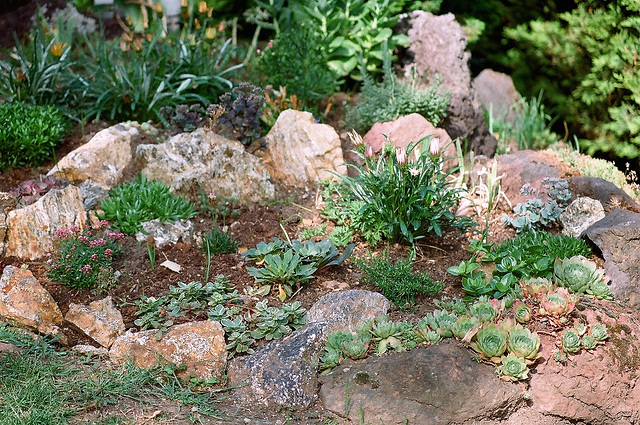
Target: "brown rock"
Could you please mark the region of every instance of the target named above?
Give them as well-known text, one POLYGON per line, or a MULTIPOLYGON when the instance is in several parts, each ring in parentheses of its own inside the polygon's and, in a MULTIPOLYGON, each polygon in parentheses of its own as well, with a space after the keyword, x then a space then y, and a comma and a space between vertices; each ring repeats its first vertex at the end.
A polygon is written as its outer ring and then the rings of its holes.
POLYGON ((60 229, 70 227, 74 225, 81 227, 85 225, 86 217, 82 197, 78 188, 70 185, 62 189, 54 189, 50 191, 33 204, 8 212, 7 225, 6 255, 18 257, 24 259, 34 260, 42 257, 52 249, 55 232, 60 229))
POLYGON ((223 328, 218 322, 208 321, 181 324, 172 327, 157 341, 155 337, 157 331, 151 330, 134 333, 128 332, 116 339, 112 346, 109 354, 112 361, 116 363, 122 363, 128 358, 140 368, 150 368, 157 364, 159 358, 175 364, 187 366, 184 370, 179 373, 180 377, 194 376, 195 378, 202 379, 220 378, 225 372, 227 354, 223 328))
POLYGON ((64 319, 105 348, 110 348, 116 338, 125 332, 125 326, 120 312, 113 305, 112 298, 108 297, 102 300, 92 302, 87 306, 71 303, 64 319))
POLYGON ((513 122, 515 118, 515 111, 510 107, 520 99, 520 96, 516 89, 512 79, 509 75, 489 69, 485 69, 473 79, 472 86, 476 93, 477 98, 485 110, 492 112, 493 117, 500 119, 505 119, 510 122, 513 122))
POLYGON ((59 327, 63 322, 62 314, 52 297, 41 285, 29 270, 18 268, 11 266, 6 266, 0 280, 0 318, 31 328, 43 334, 60 335, 59 327))
POLYGON ((558 178, 562 176, 559 170, 561 166, 555 156, 541 151, 522 150, 511 154, 498 156, 495 158, 498 163, 498 175, 504 175, 501 180, 501 187, 507 197, 513 206, 526 201, 535 195, 524 195, 520 193, 520 189, 525 183, 529 183, 533 188, 539 191, 542 186, 542 180, 546 178, 558 178))

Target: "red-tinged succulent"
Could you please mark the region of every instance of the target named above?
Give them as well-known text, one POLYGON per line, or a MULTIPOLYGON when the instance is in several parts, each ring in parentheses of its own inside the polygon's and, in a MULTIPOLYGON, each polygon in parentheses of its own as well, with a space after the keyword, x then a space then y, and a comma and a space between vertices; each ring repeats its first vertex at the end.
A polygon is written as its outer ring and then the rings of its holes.
POLYGON ((558 288, 553 291, 543 295, 540 304, 540 314, 556 317, 558 318, 566 316, 572 312, 575 306, 577 300, 575 296, 569 293, 566 288, 558 288))

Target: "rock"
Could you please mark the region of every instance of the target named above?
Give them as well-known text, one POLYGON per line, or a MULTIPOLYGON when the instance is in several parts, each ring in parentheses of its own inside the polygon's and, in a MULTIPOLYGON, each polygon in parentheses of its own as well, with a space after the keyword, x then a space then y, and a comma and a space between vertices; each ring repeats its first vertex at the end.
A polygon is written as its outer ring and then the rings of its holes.
POLYGON ((326 331, 327 335, 335 330, 344 329, 348 329, 354 333, 363 322, 386 314, 390 306, 390 302, 380 293, 362 290, 349 290, 338 292, 330 293, 323 296, 307 311, 305 318, 306 323, 321 322, 326 323, 327 327, 326 331))
POLYGON ((605 208, 606 211, 616 208, 624 208, 635 212, 640 213, 640 205, 636 202, 623 190, 612 183, 601 178, 578 176, 569 179, 571 193, 580 196, 587 196, 591 198, 599 200, 605 208))
POLYGON ((174 244, 181 240, 186 244, 191 245, 194 228, 192 221, 186 220, 179 220, 174 223, 164 222, 164 223, 157 219, 151 221, 142 223, 143 231, 136 234, 136 238, 138 242, 146 242, 149 236, 153 237, 156 247, 160 248, 165 246, 170 243, 174 244))
POLYGON ((605 217, 604 209, 600 201, 587 197, 579 197, 572 202, 559 217, 559 220, 562 225, 562 234, 572 236, 577 238, 590 226, 605 217))
POLYGON ((339 415, 347 415, 353 418, 358 417, 360 410, 364 415, 364 420, 372 423, 445 425, 486 418, 500 418, 514 410, 523 399, 523 390, 518 386, 500 380, 495 376, 495 367, 477 363, 469 352, 452 343, 440 344, 383 357, 370 357, 356 362, 347 360, 326 375, 319 377, 322 385, 319 395, 324 407, 339 415), (349 407, 344 406, 348 399, 349 407))
POLYGON ((585 230, 584 236, 598 247, 605 261, 604 269, 606 274, 612 279, 610 288, 618 301, 626 300, 631 307, 636 309, 640 308, 640 214, 627 210, 615 209, 604 218, 585 230))
POLYGON ((78 186, 80 190, 83 201, 83 204, 85 211, 89 211, 95 208, 102 199, 106 198, 109 192, 100 185, 91 181, 90 179, 87 179, 78 186))
POLYGON ((3 357, 8 354, 13 355, 19 355, 21 352, 20 348, 12 343, 0 342, 0 357, 3 357))
POLYGON ((201 190, 218 198, 233 197, 248 202, 258 202, 274 198, 275 191, 268 172, 257 157, 245 151, 244 147, 239 141, 232 141, 202 128, 190 133, 178 134, 166 142, 158 145, 151 144, 139 145, 136 150, 136 157, 142 162, 142 173, 150 179, 163 182, 180 194, 196 194, 201 190))
POLYGON ((116 338, 125 332, 125 327, 121 313, 113 305, 111 296, 101 300, 92 302, 87 306, 70 303, 68 311, 64 319, 86 335, 107 349, 111 347, 116 338))
POLYGON ((264 157, 264 163, 273 178, 290 187, 306 188, 318 181, 332 177, 331 171, 345 175, 346 171, 340 137, 330 125, 316 123, 311 113, 293 110, 285 110, 280 115, 272 128, 265 138, 267 148, 264 157))
POLYGON ((450 158, 456 158, 453 160, 446 161, 444 168, 449 170, 457 165, 456 148, 446 131, 435 127, 421 115, 416 113, 401 117, 394 121, 374 124, 363 138, 363 142, 367 145, 371 145, 375 154, 381 151, 387 136, 394 146, 407 148, 410 143, 415 143, 427 136, 432 135, 440 139, 440 146, 443 151, 444 156, 450 158))
POLYGON ((61 159, 56 166, 49 171, 48 176, 59 172, 71 182, 80 183, 90 178, 93 183, 100 185, 103 189, 108 190, 121 182, 125 170, 131 163, 133 158, 132 151, 132 141, 139 133, 137 126, 124 123, 121 123, 100 131, 87 143, 74 150, 61 159))
POLYGON ((605 344, 590 352, 583 349, 562 365, 552 360, 551 346, 544 338, 541 343, 543 359, 547 359, 536 366, 536 372, 531 375, 529 392, 531 396, 532 405, 537 411, 550 416, 569 419, 571 423, 631 425, 640 423, 640 411, 637 407, 640 403, 640 387, 638 380, 638 373, 640 354, 640 332, 637 315, 631 317, 618 311, 613 313, 609 307, 607 314, 601 314, 588 309, 582 313, 589 324, 601 322, 608 328, 609 337, 605 344), (611 312, 616 317, 608 317, 611 312))
POLYGON ((509 122, 513 123, 515 116, 515 112, 511 106, 521 98, 516 89, 512 79, 509 75, 489 69, 485 69, 473 79, 472 86, 478 100, 486 111, 491 111, 494 118, 503 119, 509 122))
POLYGON ((185 369, 177 373, 179 377, 184 378, 192 376, 198 379, 209 380, 213 378, 220 378, 224 375, 227 354, 223 328, 218 322, 210 321, 204 321, 180 324, 172 327, 164 334, 160 340, 156 340, 157 330, 151 330, 134 333, 130 331, 118 337, 113 344, 109 353, 110 359, 117 364, 121 364, 128 358, 139 367, 147 369, 156 365, 159 359, 179 365, 184 365, 185 369))
POLYGON ((10 266, 6 266, 0 279, 0 318, 31 328, 41 333, 54 336, 61 335, 60 327, 63 322, 63 317, 61 312, 53 298, 41 285, 29 270, 10 266))
POLYGON ((306 325, 284 338, 273 341, 250 356, 233 359, 229 364, 228 377, 228 385, 231 387, 242 386, 234 391, 235 396, 251 403, 263 405, 274 405, 290 407, 309 407, 317 400, 317 369, 320 355, 323 349, 326 336, 326 325, 322 323, 311 323, 306 325))
POLYGON ((95 356, 99 357, 104 358, 108 357, 109 351, 104 347, 96 347, 89 345, 80 344, 72 347, 71 351, 80 355, 87 356, 95 356))
POLYGON ((520 193, 520 189, 525 183, 529 183, 531 187, 539 191, 542 186, 541 182, 545 178, 559 178, 561 175, 558 169, 558 163, 554 156, 547 154, 543 151, 538 151, 524 150, 515 152, 511 154, 496 156, 495 160, 498 162, 498 168, 497 175, 504 175, 501 181, 501 187, 507 197, 513 206, 523 202, 533 197, 533 195, 524 195, 520 193))
POLYGON ((407 73, 414 66, 418 74, 431 81, 438 75, 444 86, 451 94, 451 103, 442 126, 451 138, 466 138, 469 148, 477 154, 493 156, 498 142, 489 132, 480 103, 471 87, 471 75, 468 63, 471 55, 466 50, 467 39, 464 30, 456 21, 453 13, 438 16, 422 11, 414 11, 409 16, 409 29, 407 33, 411 43, 408 49, 413 58, 413 63, 407 66, 407 73))
POLYGON ((86 216, 80 191, 77 187, 71 185, 61 189, 52 189, 33 204, 9 212, 7 220, 7 234, 5 255, 18 257, 22 259, 34 260, 42 257, 52 249, 56 230, 70 227, 74 225, 83 228, 86 221, 86 216))
POLYGON ((4 254, 6 245, 7 227, 7 219, 8 213, 14 209, 17 204, 17 198, 10 194, 6 192, 0 192, 0 257, 4 254))

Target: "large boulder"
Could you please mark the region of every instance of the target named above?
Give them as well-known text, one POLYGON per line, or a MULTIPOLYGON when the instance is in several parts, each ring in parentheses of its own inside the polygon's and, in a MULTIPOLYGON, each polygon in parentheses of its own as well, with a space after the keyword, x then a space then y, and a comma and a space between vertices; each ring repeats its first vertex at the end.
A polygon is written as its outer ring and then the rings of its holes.
POLYGON ((133 139, 140 133, 136 125, 121 123, 100 131, 87 143, 71 152, 61 159, 56 166, 49 171, 48 175, 60 173, 70 181, 78 184, 88 179, 107 190, 115 186, 121 182, 125 169, 131 164, 133 157, 133 139))
POLYGON ((605 261, 604 270, 611 279, 611 289, 617 300, 626 301, 631 306, 636 309, 640 308, 640 214, 627 210, 615 209, 604 218, 587 228, 584 233, 585 237, 598 247, 605 261))
POLYGON ((110 348, 118 336, 122 335, 125 331, 125 327, 121 313, 113 305, 112 298, 109 296, 104 299, 92 302, 87 306, 79 304, 71 303, 65 316, 65 320, 105 348, 110 348))
POLYGON ((248 202, 258 202, 273 198, 275 191, 268 172, 257 157, 247 152, 241 142, 229 140, 210 131, 201 128, 191 133, 178 134, 166 142, 158 145, 150 144, 139 145, 136 149, 136 157, 141 162, 142 172, 147 178, 165 183, 175 191, 184 195, 198 193, 201 189, 206 194, 219 198, 232 197, 248 202))
POLYGON ((525 393, 519 386, 501 381, 495 376, 495 367, 475 362, 470 353, 453 343, 441 343, 437 345, 382 357, 371 357, 358 361, 347 360, 327 374, 321 377, 320 399, 326 408, 338 415, 346 415, 356 419, 361 411, 366 422, 389 424, 418 424, 445 425, 486 418, 500 418, 516 409, 523 399, 525 393))
POLYGON ((225 371, 227 355, 223 328, 218 322, 210 321, 203 321, 180 324, 170 328, 163 334, 161 339, 156 339, 157 331, 153 330, 143 331, 135 333, 130 331, 118 337, 111 347, 109 354, 111 360, 117 364, 121 364, 128 359, 139 367, 147 369, 153 367, 160 361, 170 362, 185 368, 178 372, 178 377, 194 377, 198 379, 209 380, 213 378, 221 378, 225 371))
POLYGON ((515 111, 512 107, 520 98, 512 79, 509 75, 489 69, 485 69, 473 79, 472 87, 476 94, 478 100, 486 111, 491 111, 493 117, 511 122, 515 120, 515 111))
POLYGON ((9 193, 5 192, 0 192, 0 257, 4 254, 6 245, 6 238, 8 229, 7 225, 7 221, 8 213, 14 209, 17 204, 17 199, 9 193))
POLYGON ((332 177, 331 172, 346 174, 346 169, 340 137, 330 125, 316 123, 311 113, 293 110, 285 110, 279 116, 275 124, 265 138, 267 147, 264 157, 264 163, 273 178, 290 187, 305 188, 313 185, 318 181, 332 177))
POLYGON ((409 16, 409 29, 407 33, 411 43, 408 50, 414 61, 407 68, 415 67, 417 72, 431 81, 437 76, 441 79, 443 85, 451 94, 451 103, 442 126, 451 138, 466 138, 470 149, 476 153, 491 156, 496 152, 497 140, 489 133, 480 103, 471 87, 471 75, 468 63, 471 55, 466 50, 467 37, 463 29, 455 20, 454 14, 447 14, 438 16, 422 11, 414 11, 409 16))
POLYGON ((71 185, 61 189, 53 189, 32 204, 22 208, 10 211, 7 218, 7 233, 5 253, 8 256, 13 256, 25 259, 34 260, 42 257, 53 248, 54 237, 57 230, 73 226, 84 227, 86 220, 86 213, 84 209, 82 196, 80 190, 76 187, 71 185))
POLYGON ((534 196, 521 194, 520 190, 525 183, 529 183, 533 189, 540 190, 542 186, 542 180, 546 178, 560 178, 559 164, 555 156, 548 154, 543 151, 524 150, 515 152, 511 154, 496 156, 495 160, 498 162, 498 168, 497 175, 503 175, 501 182, 501 187, 507 197, 513 206, 526 201, 526 200, 534 196))
POLYGON ((29 328, 44 334, 57 336, 61 334, 60 327, 63 322, 63 317, 61 312, 53 298, 41 285, 29 270, 10 266, 6 266, 0 279, 0 318, 29 328))
POLYGON ((614 184, 602 178, 583 176, 576 176, 568 179, 570 187, 572 193, 590 197, 601 202, 606 211, 618 208, 628 209, 640 214, 640 205, 623 190, 614 184))

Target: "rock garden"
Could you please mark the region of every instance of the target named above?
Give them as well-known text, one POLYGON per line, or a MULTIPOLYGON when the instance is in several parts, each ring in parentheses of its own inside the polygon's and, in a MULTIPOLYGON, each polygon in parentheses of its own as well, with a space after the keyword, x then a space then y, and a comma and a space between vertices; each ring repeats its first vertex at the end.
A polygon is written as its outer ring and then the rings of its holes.
MULTIPOLYGON (((20 22, 0 58, 0 387, 0 423, 7 424, 585 424, 638 424, 640 348, 640 189, 636 175, 638 106, 628 94, 628 68, 621 65, 618 100, 609 104, 609 120, 595 121, 597 99, 551 92, 562 127, 545 111, 543 91, 529 97, 519 93, 510 75, 488 69, 479 72, 470 51, 488 54, 481 34, 496 31, 487 14, 457 10, 446 2, 244 2, 183 1, 173 17, 166 4, 118 1, 112 7, 85 2, 34 2, 2 12, 0 22, 20 22), (569 112, 582 102, 593 107, 576 116, 569 112), (580 149, 614 159, 615 163, 580 153, 580 149)), ((539 28, 527 39, 523 25, 536 26, 514 9, 507 10, 521 24, 505 30, 523 60, 540 37, 551 36, 539 28)), ((566 44, 578 43, 574 19, 587 11, 580 3, 569 11, 539 12, 537 16, 567 23, 566 44)), ((623 23, 634 5, 602 10, 623 23)), ((638 49, 640 35, 622 31, 626 45, 638 49)), ((595 66, 581 82, 593 81, 595 66)))

